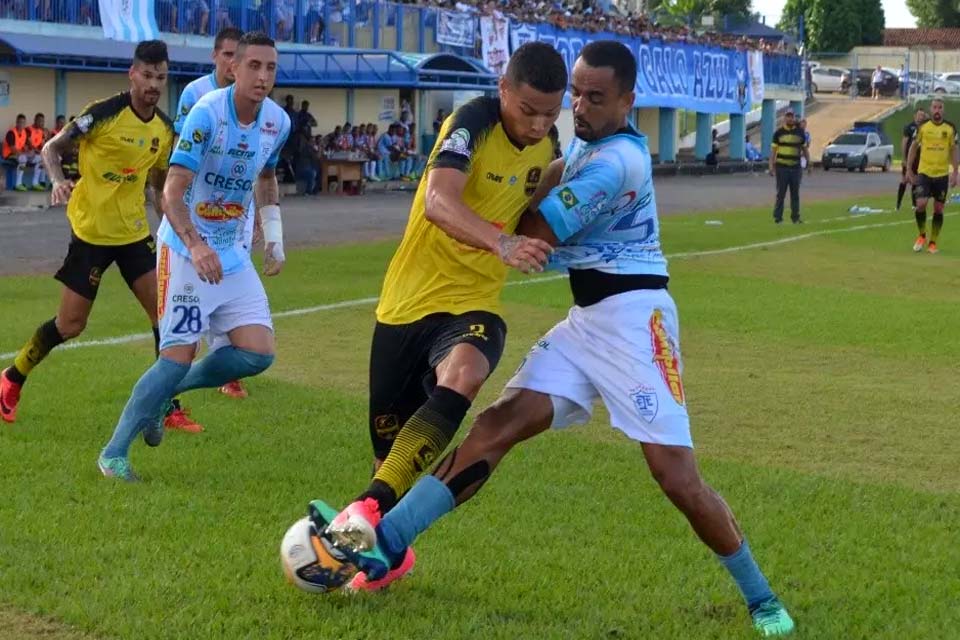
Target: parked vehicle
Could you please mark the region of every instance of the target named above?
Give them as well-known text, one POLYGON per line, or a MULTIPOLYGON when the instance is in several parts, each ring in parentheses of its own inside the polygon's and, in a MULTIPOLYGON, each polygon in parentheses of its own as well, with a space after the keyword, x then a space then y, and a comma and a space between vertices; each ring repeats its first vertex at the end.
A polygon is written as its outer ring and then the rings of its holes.
POLYGON ((846 69, 835 67, 821 66, 811 69, 811 78, 812 80, 811 89, 814 93, 819 92, 846 92, 850 86, 851 79, 850 72, 846 69))
MULTIPOLYGON (((856 70, 857 93, 861 96, 871 96, 873 91, 872 86, 872 79, 875 69, 865 68, 856 70)), ((883 76, 880 88, 880 92, 881 96, 896 96, 899 92, 899 80, 896 73, 884 69, 880 69, 883 76)))
POLYGON ((821 160, 823 168, 826 172, 832 168, 845 168, 851 172, 857 170, 864 172, 869 166, 880 167, 884 171, 888 171, 892 163, 893 151, 893 145, 884 139, 877 133, 852 131, 841 135, 825 148, 821 160))
POLYGON ((942 79, 942 78, 935 76, 931 73, 914 71, 909 71, 909 77, 910 85, 909 90, 911 94, 960 94, 960 83, 942 79))

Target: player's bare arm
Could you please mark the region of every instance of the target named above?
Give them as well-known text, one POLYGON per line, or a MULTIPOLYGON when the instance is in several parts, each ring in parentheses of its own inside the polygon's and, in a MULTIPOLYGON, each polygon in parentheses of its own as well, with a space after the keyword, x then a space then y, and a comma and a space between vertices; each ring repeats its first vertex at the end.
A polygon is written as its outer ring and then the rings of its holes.
POLYGON ((167 170, 163 169, 154 168, 149 171, 147 182, 147 192, 158 219, 162 220, 164 213, 164 206, 163 193, 167 175, 167 170))
POLYGON ((463 194, 468 176, 457 169, 445 168, 434 168, 429 172, 425 202, 425 218, 453 238, 467 245, 494 253, 506 264, 525 273, 542 270, 552 249, 547 243, 539 239, 516 235, 503 234, 499 228, 479 216, 463 202, 463 194))
POLYGON ((255 222, 255 229, 262 225, 262 232, 265 243, 264 256, 264 275, 271 276, 279 274, 285 262, 282 227, 279 204, 279 188, 275 168, 265 168, 260 174, 255 185, 254 194, 255 202, 262 204, 257 210, 258 218, 255 222))
POLYGON ((200 236, 191 221, 189 210, 184 200, 185 193, 194 180, 195 173, 179 165, 174 165, 169 169, 163 191, 163 200, 168 206, 166 214, 174 231, 190 252, 192 262, 198 274, 203 281, 217 285, 223 278, 223 269, 218 255, 200 236))
POLYGON ((74 186, 72 181, 65 179, 62 167, 62 156, 69 152, 73 142, 70 137, 72 125, 66 127, 44 145, 41 151, 41 157, 45 168, 52 182, 51 204, 55 206, 66 203, 69 199, 74 186))
POLYGON ((542 240, 555 247, 559 241, 552 229, 537 209, 540 203, 552 189, 560 184, 565 164, 563 157, 553 161, 544 172, 542 179, 529 203, 528 208, 521 218, 517 230, 517 234, 542 240))

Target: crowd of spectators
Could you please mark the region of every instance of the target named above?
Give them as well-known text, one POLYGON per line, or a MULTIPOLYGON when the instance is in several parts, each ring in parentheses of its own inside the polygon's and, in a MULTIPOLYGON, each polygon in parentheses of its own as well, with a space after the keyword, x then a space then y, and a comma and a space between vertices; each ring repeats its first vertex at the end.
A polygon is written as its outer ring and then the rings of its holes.
MULTIPOLYGON (((304 99, 297 110, 294 95, 285 95, 284 108, 291 119, 291 134, 281 153, 280 168, 286 182, 297 182, 302 192, 310 194, 317 193, 322 187, 319 178, 324 160, 345 160, 361 163, 363 179, 374 182, 396 180, 413 182, 418 179, 423 167, 423 158, 417 149, 416 128, 409 105, 403 103, 399 120, 388 125, 383 132, 377 123, 344 124, 336 126, 332 132, 317 132, 317 120, 310 112, 310 103, 304 99)), ((355 188, 360 185, 339 185, 340 189, 355 188)))

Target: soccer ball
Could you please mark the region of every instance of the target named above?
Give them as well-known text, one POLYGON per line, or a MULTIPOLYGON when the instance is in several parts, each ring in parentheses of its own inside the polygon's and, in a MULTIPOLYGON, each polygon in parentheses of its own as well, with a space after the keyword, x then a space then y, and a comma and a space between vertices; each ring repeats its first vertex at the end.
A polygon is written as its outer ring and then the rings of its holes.
POLYGON ((319 534, 314 524, 307 516, 293 524, 286 533, 281 544, 281 560, 284 573, 292 584, 302 590, 314 593, 324 593, 336 590, 349 581, 357 572, 357 567, 350 562, 345 555, 338 550, 319 534))

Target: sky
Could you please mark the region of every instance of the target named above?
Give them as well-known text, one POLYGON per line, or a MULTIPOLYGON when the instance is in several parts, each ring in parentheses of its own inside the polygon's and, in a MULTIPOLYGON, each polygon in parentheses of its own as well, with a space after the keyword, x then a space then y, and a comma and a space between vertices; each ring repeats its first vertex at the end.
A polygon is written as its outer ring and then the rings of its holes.
MULTIPOLYGON (((890 28, 903 28, 916 27, 916 23, 914 18, 907 8, 904 0, 882 0, 885 18, 885 27, 890 28)), ((766 24, 774 27, 780 19, 785 0, 753 0, 753 9, 766 17, 766 24)))

